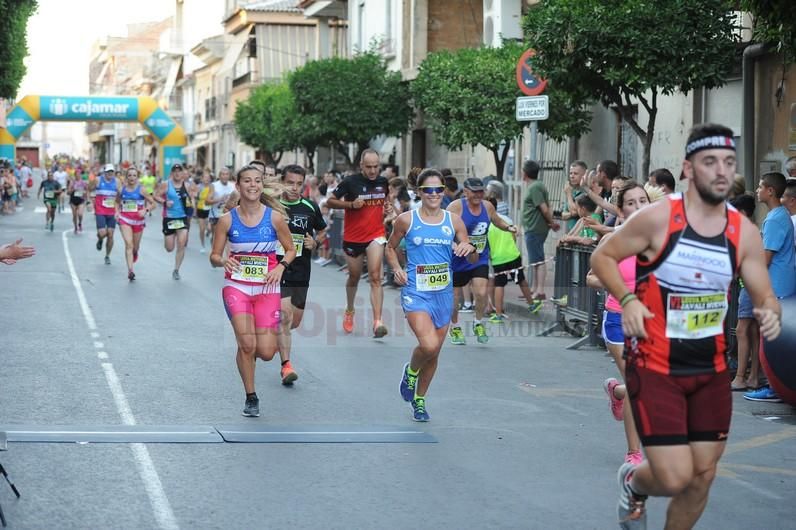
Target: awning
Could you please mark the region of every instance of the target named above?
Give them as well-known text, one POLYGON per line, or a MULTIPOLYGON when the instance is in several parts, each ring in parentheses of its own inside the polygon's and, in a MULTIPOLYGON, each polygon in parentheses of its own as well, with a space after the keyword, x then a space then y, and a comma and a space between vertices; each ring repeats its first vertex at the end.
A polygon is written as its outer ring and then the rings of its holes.
POLYGON ((317 0, 305 9, 304 12, 305 17, 331 17, 346 18, 346 9, 341 2, 334 0, 317 0))
POLYGON ((193 144, 186 146, 181 149, 181 154, 186 155, 192 153, 198 149, 202 147, 206 146, 209 144, 209 140, 205 142, 193 144))
POLYGON ((240 56, 249 38, 252 26, 250 25, 233 37, 235 38, 227 49, 221 66, 219 72, 225 72, 233 69, 235 64, 240 56))

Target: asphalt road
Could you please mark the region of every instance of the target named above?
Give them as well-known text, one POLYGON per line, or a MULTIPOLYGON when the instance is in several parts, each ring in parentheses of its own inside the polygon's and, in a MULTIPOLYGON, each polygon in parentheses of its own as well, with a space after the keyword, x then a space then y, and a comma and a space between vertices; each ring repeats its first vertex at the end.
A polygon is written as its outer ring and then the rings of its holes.
MULTIPOLYGON (((445 346, 427 403, 432 422, 416 425, 397 390, 401 369, 415 343, 401 315, 396 289, 385 290, 385 319, 392 333, 382 340, 370 338, 366 284, 362 285, 354 335, 338 332, 344 299, 344 276, 333 267, 315 268, 305 324, 294 339, 293 363, 300 377, 293 389, 280 385, 277 362, 257 364, 257 384, 262 416, 256 419, 242 418, 243 392, 234 361, 235 341, 220 300, 222 276, 198 250, 197 232, 192 234, 180 281, 171 280, 172 256, 163 251, 157 216, 146 230, 135 283, 127 282, 120 237, 108 267, 94 247, 93 219, 87 218, 85 234, 61 233, 71 227, 68 214, 58 215, 54 233, 43 231, 43 213, 36 213, 32 198, 21 213, 0 219, 0 243, 21 237, 38 248, 36 257, 12 266, 0 265, 0 302, 2 309, 2 374, 0 378, 0 424, 10 431, 23 425, 42 432, 60 425, 91 430, 103 426, 245 426, 326 431, 422 430, 438 443, 50 443, 10 442, 0 459, 23 495, 18 501, 0 481, 0 501, 11 528, 451 528, 609 529, 615 527, 616 472, 624 453, 622 426, 612 419, 601 384, 616 369, 601 350, 565 350, 572 337, 536 337, 546 323, 517 314, 503 327, 490 326, 491 341, 485 345, 445 346)), ((699 529, 794 528, 796 483, 796 412, 790 406, 748 403, 736 396, 731 438, 699 529)), ((649 501, 650 528, 662 528, 664 500, 649 501)))

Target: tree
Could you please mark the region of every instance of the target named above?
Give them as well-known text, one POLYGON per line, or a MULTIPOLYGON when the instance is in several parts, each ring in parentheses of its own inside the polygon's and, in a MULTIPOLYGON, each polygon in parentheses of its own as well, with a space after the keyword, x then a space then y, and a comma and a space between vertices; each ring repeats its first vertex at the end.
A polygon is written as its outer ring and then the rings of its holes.
POLYGON ((793 61, 796 57, 796 4, 791 0, 742 0, 741 7, 754 15, 754 31, 755 37, 758 41, 768 43, 775 43, 777 50, 784 53, 787 61, 793 61))
MULTIPOLYGON (((521 135, 525 124, 515 120, 516 97, 523 95, 517 85, 515 73, 516 65, 525 48, 517 43, 507 42, 501 48, 464 48, 453 51, 446 50, 430 54, 420 65, 418 74, 411 87, 415 103, 425 114, 438 142, 451 149, 460 149, 465 145, 482 145, 492 152, 498 180, 503 178, 503 171, 511 140, 521 135)), ((587 98, 576 99, 558 91, 551 84, 546 93, 549 97, 550 119, 539 122, 539 130, 558 140, 571 136, 579 136, 588 130, 589 115, 584 108, 587 98)))
POLYGON ((533 60, 534 70, 551 80, 560 89, 575 98, 593 96, 609 107, 615 107, 643 143, 643 173, 649 173, 650 154, 658 108, 658 96, 690 91, 697 87, 713 88, 723 85, 731 70, 736 49, 733 31, 732 2, 724 0, 547 0, 526 13, 523 25, 528 45, 538 51, 533 60), (634 101, 644 107, 650 118, 643 129, 634 114, 634 101))
POLYGON ((376 53, 369 52, 347 59, 337 57, 308 62, 290 74, 288 81, 298 112, 302 117, 302 124, 311 129, 313 138, 320 140, 317 145, 331 145, 345 156, 351 166, 357 163, 362 151, 367 148, 370 140, 378 135, 399 136, 405 133, 413 116, 407 84, 402 81, 400 72, 388 71, 383 60, 376 53), (355 144, 358 152, 352 161, 348 155, 347 144, 355 144))
POLYGON ((26 72, 26 68, 23 61, 27 54, 26 30, 28 19, 35 13, 38 6, 36 0, 0 0, 0 53, 0 98, 16 99, 18 88, 26 72))
POLYGON ((286 136, 280 120, 281 115, 274 116, 274 107, 283 108, 286 104, 283 99, 290 96, 289 90, 285 84, 263 84, 254 89, 246 100, 239 102, 235 110, 234 122, 237 134, 243 142, 261 151, 267 163, 279 164, 283 151, 293 148, 286 136))

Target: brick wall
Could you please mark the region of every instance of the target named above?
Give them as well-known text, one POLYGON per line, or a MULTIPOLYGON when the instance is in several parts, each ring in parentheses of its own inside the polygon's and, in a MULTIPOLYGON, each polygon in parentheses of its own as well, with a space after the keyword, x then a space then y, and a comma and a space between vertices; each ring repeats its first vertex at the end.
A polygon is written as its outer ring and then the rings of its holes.
POLYGON ((483 20, 483 0, 434 0, 428 2, 428 53, 445 49, 457 49, 465 47, 477 47, 482 43, 483 20))

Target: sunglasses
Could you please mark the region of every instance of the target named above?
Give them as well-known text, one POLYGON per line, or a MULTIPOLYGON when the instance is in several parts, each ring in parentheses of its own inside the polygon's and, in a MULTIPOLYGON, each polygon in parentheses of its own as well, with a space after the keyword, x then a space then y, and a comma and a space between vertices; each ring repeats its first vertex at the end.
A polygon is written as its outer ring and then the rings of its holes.
POLYGON ((444 191, 444 186, 422 186, 418 188, 424 193, 430 195, 435 194, 442 194, 444 191))

